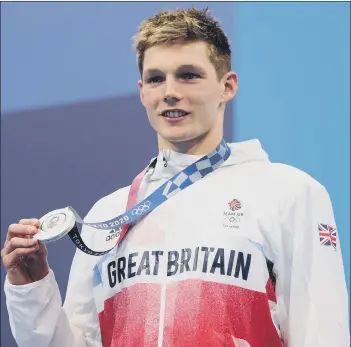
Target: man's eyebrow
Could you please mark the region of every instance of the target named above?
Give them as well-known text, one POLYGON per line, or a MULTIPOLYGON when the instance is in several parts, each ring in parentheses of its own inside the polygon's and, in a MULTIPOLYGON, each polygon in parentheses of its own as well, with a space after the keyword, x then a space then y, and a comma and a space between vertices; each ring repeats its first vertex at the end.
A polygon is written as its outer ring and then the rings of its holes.
POLYGON ((162 74, 162 71, 160 69, 154 68, 150 68, 152 69, 148 69, 144 70, 144 73, 149 75, 162 74))
POLYGON ((188 70, 197 71, 203 74, 207 73, 206 72, 205 69, 204 69, 200 66, 192 64, 184 64, 186 65, 182 65, 177 68, 177 71, 181 71, 188 70))
MULTIPOLYGON (((201 67, 197 65, 191 64, 185 64, 177 67, 176 72, 181 72, 185 70, 197 71, 203 74, 205 74, 206 73, 204 69, 201 67)), ((163 72, 159 69, 155 68, 152 68, 144 70, 144 74, 147 75, 156 75, 163 74, 163 72)))

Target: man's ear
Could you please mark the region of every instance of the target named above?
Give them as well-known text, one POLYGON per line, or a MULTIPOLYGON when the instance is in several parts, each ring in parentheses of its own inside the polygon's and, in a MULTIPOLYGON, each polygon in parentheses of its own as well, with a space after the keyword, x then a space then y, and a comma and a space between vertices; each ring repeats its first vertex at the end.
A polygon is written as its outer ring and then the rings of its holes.
POLYGON ((144 103, 144 97, 143 88, 143 84, 142 80, 140 80, 138 81, 139 91, 141 103, 145 106, 144 103))
POLYGON ((222 82, 224 86, 224 91, 222 97, 222 101, 227 103, 228 102, 233 99, 236 94, 238 87, 238 78, 236 73, 231 71, 224 75, 222 79, 222 82))

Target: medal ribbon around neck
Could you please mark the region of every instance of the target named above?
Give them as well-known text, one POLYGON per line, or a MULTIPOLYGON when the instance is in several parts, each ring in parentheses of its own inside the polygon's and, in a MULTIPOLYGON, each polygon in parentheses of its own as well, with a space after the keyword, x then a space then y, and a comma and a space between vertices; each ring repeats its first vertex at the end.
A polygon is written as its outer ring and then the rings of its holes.
POLYGON ((90 255, 99 256, 103 255, 111 251, 123 238, 133 224, 172 197, 199 180, 217 169, 230 157, 231 150, 223 138, 220 143, 214 150, 176 174, 147 197, 140 202, 136 204, 138 193, 143 179, 147 171, 148 167, 145 169, 134 179, 130 189, 126 211, 122 214, 114 218, 103 222, 89 223, 84 221, 72 207, 68 207, 50 212, 40 219, 39 233, 33 237, 44 243, 48 243, 59 239, 68 234, 75 245, 82 251, 90 255), (118 228, 122 228, 119 238, 115 246, 105 251, 95 251, 86 246, 78 230, 77 223, 91 227, 100 230, 112 230, 118 228))

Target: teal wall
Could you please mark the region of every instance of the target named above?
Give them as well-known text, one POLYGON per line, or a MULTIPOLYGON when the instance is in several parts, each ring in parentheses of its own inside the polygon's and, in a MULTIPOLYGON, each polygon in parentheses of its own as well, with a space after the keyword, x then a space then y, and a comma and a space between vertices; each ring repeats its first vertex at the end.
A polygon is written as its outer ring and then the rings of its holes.
POLYGON ((234 67, 239 76, 239 90, 235 104, 234 135, 236 141, 252 138, 259 138, 273 161, 283 162, 298 167, 311 175, 327 188, 332 199, 341 242, 348 288, 350 294, 350 51, 350 3, 312 3, 249 3, 235 3, 234 14, 234 67))

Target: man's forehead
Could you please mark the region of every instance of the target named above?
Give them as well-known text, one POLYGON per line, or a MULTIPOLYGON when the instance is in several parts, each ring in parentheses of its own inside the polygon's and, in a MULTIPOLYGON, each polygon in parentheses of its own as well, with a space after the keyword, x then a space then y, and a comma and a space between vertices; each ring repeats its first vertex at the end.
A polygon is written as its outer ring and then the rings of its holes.
POLYGON ((157 45, 151 47, 145 51, 144 60, 144 71, 149 70, 160 69, 162 65, 165 68, 169 66, 175 69, 182 67, 194 68, 198 67, 206 70, 206 66, 210 63, 206 44, 202 42, 194 42, 196 43, 168 44, 157 45))
POLYGON ((157 44, 150 47, 145 51, 145 55, 152 56, 157 54, 180 53, 185 53, 183 54, 190 53, 188 54, 195 53, 200 54, 202 53, 207 54, 208 43, 201 41, 197 41, 193 42, 176 42, 160 44, 157 44))

